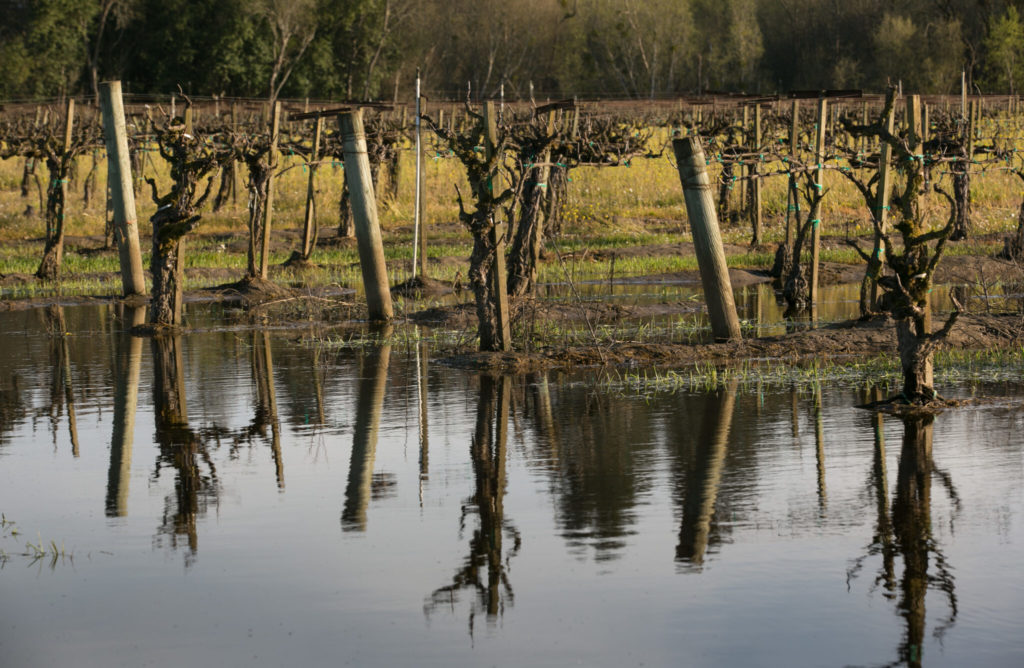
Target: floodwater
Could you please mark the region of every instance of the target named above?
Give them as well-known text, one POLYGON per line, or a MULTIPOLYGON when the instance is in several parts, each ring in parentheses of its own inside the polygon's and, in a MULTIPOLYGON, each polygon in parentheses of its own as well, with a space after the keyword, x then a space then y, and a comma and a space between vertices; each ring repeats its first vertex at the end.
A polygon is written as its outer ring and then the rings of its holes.
POLYGON ((990 394, 1007 399, 908 423, 853 407, 868 398, 865 388, 742 388, 649 397, 616 394, 588 373, 493 377, 448 368, 430 359, 428 348, 317 347, 296 331, 253 331, 225 322, 217 306, 191 306, 195 332, 169 339, 139 339, 123 333, 136 315, 102 305, 0 313, 0 658, 2 666, 641 666, 842 666, 846 665, 1017 666, 1024 664, 1024 423, 1019 385, 942 388, 946 395, 990 394))

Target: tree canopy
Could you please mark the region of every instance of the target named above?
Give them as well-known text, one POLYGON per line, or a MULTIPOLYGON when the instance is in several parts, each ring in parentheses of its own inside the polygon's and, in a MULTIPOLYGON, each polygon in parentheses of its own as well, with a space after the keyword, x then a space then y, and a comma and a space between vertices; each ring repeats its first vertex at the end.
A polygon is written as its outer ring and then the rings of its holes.
POLYGON ((1024 82, 1024 0, 444 0, 0 0, 0 63, 0 100, 92 94, 99 80, 120 78, 132 93, 168 94, 179 89, 198 95, 386 99, 406 95, 417 68, 422 71, 427 92, 439 97, 463 97, 469 87, 474 98, 495 96, 503 86, 509 97, 546 97, 579 96, 658 97, 712 90, 767 93, 796 89, 855 87, 877 90, 899 79, 907 90, 924 93, 957 92, 963 69, 974 92, 1017 93, 1024 82))

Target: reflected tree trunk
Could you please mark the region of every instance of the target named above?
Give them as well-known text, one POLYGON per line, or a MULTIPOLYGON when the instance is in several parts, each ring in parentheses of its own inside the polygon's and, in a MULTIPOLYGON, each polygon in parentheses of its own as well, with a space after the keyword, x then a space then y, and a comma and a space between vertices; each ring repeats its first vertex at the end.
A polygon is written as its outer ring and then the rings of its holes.
POLYGON ((921 666, 926 617, 925 598, 929 583, 929 553, 932 548, 930 513, 932 465, 933 418, 928 416, 921 418, 909 418, 904 421, 904 435, 900 458, 896 494, 892 509, 894 533, 904 564, 904 574, 900 586, 901 591, 900 608, 908 629, 900 650, 901 659, 909 666, 921 666))
POLYGON ((113 426, 105 508, 107 517, 123 517, 127 515, 127 508, 133 444, 143 340, 128 333, 131 328, 145 324, 145 306, 125 307, 122 322, 122 331, 115 334, 115 354, 113 362, 114 394, 113 426))
POLYGON ((476 593, 470 608, 469 628, 472 635, 476 615, 483 612, 490 623, 502 614, 506 602, 511 604, 515 596, 507 576, 506 563, 521 547, 521 535, 505 520, 503 501, 506 483, 507 430, 511 399, 511 378, 482 376, 476 423, 470 450, 474 476, 474 494, 468 501, 468 510, 477 512, 479 524, 469 542, 469 553, 462 568, 457 571, 451 584, 435 590, 424 605, 427 614, 442 606, 453 606, 461 590, 470 590, 476 593), (506 531, 513 540, 513 547, 506 552, 504 541, 506 531), (486 566, 486 575, 480 572, 486 566))
POLYGON ((209 499, 216 497, 216 472, 207 455, 202 439, 189 425, 185 390, 183 360, 180 336, 167 337, 159 336, 151 339, 153 362, 153 400, 155 415, 155 439, 159 449, 155 478, 164 467, 171 467, 175 473, 174 494, 166 499, 164 514, 159 533, 168 536, 173 548, 177 548, 182 538, 186 541, 188 552, 185 563, 192 563, 198 548, 197 518, 205 514, 209 499), (210 472, 205 475, 201 472, 200 465, 205 462, 210 472))
POLYGON ((391 345, 383 345, 376 349, 368 351, 364 358, 364 366, 358 385, 357 401, 351 458, 347 485, 345 492, 345 502, 341 517, 342 531, 365 531, 367 527, 367 508, 369 503, 380 419, 387 382, 391 345))
POLYGON ((904 429, 895 494, 890 510, 886 501, 887 491, 884 438, 882 434, 880 414, 875 417, 875 454, 872 473, 878 517, 874 537, 865 555, 858 558, 848 573, 848 582, 858 573, 867 557, 881 555, 880 572, 874 583, 884 585, 887 598, 898 598, 898 608, 907 628, 897 651, 899 658, 890 665, 923 666, 923 646, 926 630, 926 595, 929 588, 945 593, 949 615, 935 625, 932 635, 939 639, 956 621, 958 607, 952 570, 932 533, 931 520, 931 493, 933 476, 939 476, 946 483, 951 500, 958 504, 958 495, 949 478, 936 468, 932 459, 933 425, 934 415, 920 414, 902 417, 904 429), (903 577, 897 582, 896 571, 897 557, 903 561, 903 577))

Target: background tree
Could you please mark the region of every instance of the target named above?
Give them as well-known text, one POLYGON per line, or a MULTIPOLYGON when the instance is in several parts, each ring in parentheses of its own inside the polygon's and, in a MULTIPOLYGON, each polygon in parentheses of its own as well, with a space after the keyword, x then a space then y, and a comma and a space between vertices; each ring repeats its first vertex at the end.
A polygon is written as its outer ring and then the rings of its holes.
POLYGON ((991 18, 988 35, 983 44, 988 55, 988 64, 985 81, 988 87, 998 90, 1007 90, 1011 95, 1020 89, 1019 83, 1022 75, 1018 70, 1024 58, 1024 25, 1021 21, 1017 8, 1011 5, 1003 16, 991 18))

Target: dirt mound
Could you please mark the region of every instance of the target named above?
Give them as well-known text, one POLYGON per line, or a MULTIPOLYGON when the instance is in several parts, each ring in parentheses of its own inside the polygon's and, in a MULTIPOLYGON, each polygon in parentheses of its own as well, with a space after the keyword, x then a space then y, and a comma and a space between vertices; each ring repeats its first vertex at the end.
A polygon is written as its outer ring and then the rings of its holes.
POLYGON ((28 274, 18 273, 11 273, 9 274, 0 274, 0 287, 18 286, 33 282, 36 280, 34 276, 28 274))
POLYGON ((443 295, 453 293, 453 288, 451 284, 422 276, 417 276, 409 279, 392 287, 391 291, 393 295, 401 296, 411 298, 418 298, 443 295))
POLYGON ((246 277, 239 281, 212 287, 205 290, 205 292, 214 294, 223 299, 237 299, 248 304, 258 304, 266 301, 291 297, 297 294, 295 290, 281 286, 271 281, 253 277, 246 277))

